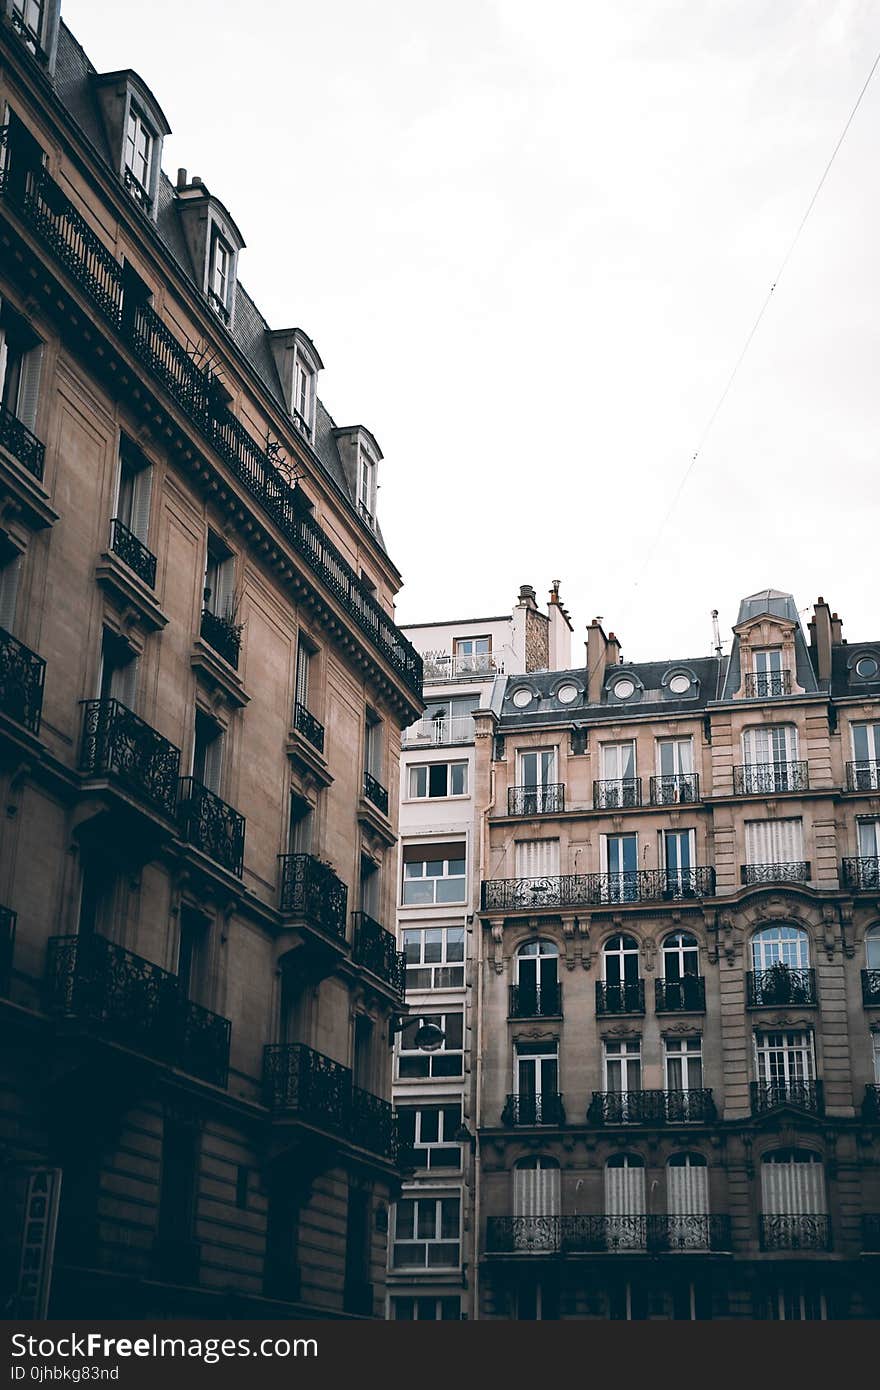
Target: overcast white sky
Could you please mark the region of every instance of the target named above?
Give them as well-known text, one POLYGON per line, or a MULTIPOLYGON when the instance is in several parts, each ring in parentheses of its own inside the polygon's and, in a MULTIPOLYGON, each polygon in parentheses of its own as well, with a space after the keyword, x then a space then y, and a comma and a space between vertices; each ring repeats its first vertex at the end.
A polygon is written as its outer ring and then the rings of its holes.
POLYGON ((171 124, 164 167, 198 173, 227 205, 247 240, 239 274, 273 327, 303 326, 325 359, 321 395, 339 425, 365 423, 383 447, 379 519, 406 584, 398 600, 399 622, 505 612, 524 581, 544 600, 554 578, 575 621, 575 661, 588 619, 601 613, 631 660, 709 652, 713 606, 728 637, 740 597, 767 585, 792 591, 803 610, 821 593, 843 616, 845 637, 878 638, 880 236, 879 69, 672 520, 658 538, 660 523, 880 45, 880 8, 851 0, 442 0, 258 0, 246 5, 195 0, 112 6, 105 0, 63 0, 62 15, 100 70, 134 66, 155 93, 171 124))

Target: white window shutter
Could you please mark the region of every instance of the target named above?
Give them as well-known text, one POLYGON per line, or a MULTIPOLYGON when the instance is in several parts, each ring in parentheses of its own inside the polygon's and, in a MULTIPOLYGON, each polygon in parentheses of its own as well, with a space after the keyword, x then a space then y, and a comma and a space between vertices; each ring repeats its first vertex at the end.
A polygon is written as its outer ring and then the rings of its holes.
POLYGON ((517 841, 515 847, 516 878, 538 878, 559 876, 559 866, 560 860, 558 839, 517 841))
POLYGON ((9 633, 13 633, 19 578, 22 558, 18 556, 0 570, 0 627, 9 633))
POLYGON ((667 1180, 667 1207, 669 1215, 704 1215, 709 1213, 708 1186, 708 1168, 705 1164, 699 1165, 689 1163, 685 1165, 668 1165, 666 1170, 667 1180))
POLYGON ((825 1195, 824 1168, 821 1162, 792 1161, 784 1162, 762 1162, 762 1205, 764 1213, 770 1215, 825 1214, 827 1209, 825 1195))
POLYGON ((234 590, 234 560, 232 556, 228 556, 218 567, 217 595, 214 610, 217 615, 226 618, 231 618, 233 614, 234 590))
POLYGON ((204 786, 218 794, 221 780, 223 744, 223 736, 219 735, 206 746, 205 757, 204 786))
POLYGON ((138 471, 135 476, 133 489, 131 530, 138 539, 145 543, 148 539, 150 515, 152 484, 152 466, 146 466, 138 471))
POLYGON ((628 1166, 622 1167, 605 1166, 605 1215, 643 1215, 646 1209, 645 1200, 645 1166, 628 1166))
POLYGON ((28 352, 22 359, 21 376, 17 416, 30 431, 35 431, 43 354, 43 344, 39 344, 28 352))

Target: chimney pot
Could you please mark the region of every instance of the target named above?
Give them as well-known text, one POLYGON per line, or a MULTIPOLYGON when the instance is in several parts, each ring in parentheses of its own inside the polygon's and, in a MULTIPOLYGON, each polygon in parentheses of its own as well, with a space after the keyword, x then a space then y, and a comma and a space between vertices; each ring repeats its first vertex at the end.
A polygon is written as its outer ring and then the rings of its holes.
POLYGON ((185 187, 187 183, 187 169, 180 167, 177 172, 177 188, 181 189, 185 187))

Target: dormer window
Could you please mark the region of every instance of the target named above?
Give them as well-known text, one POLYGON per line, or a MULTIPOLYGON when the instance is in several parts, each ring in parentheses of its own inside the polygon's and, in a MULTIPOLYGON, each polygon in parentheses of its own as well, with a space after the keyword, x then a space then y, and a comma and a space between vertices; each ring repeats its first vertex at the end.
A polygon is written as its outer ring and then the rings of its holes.
POLYGON ((313 373, 299 356, 295 364, 294 379, 294 398, 293 405, 296 423, 309 435, 311 429, 312 411, 313 373))
POLYGON ((746 693, 758 698, 778 697, 789 694, 791 689, 790 672, 784 667, 782 648, 767 648, 765 649, 753 649, 753 671, 750 678, 746 680, 746 693))
POLYGON ((151 171, 154 142, 154 136, 143 115, 135 103, 130 103, 126 131, 124 176, 126 185, 139 203, 146 205, 150 204, 151 171))
POLYGON ((12 0, 12 9, 11 14, 13 27, 18 31, 29 51, 35 55, 41 51, 45 7, 44 0, 12 0))
POLYGON ((231 250, 216 230, 212 239, 208 297, 211 305, 226 323, 229 319, 229 309, 228 304, 231 262, 232 256, 231 250))
POLYGON ((375 528, 376 494, 376 461, 362 448, 360 452, 359 466, 358 507, 360 514, 371 528, 375 528))

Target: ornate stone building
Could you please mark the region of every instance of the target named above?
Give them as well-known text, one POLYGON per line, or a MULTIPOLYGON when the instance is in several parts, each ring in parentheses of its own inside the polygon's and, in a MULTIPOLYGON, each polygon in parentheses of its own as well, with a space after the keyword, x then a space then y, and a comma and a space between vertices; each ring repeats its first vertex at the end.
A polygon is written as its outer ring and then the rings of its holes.
POLYGON ((390 1040, 402 1001, 403 973, 392 930, 396 893, 396 782, 401 730, 421 713, 421 659, 393 622, 400 577, 386 551, 375 513, 379 446, 365 427, 338 428, 319 398, 320 354, 301 328, 270 330, 238 277, 245 241, 231 213, 198 177, 165 178, 160 159, 169 123, 145 81, 133 70, 97 73, 60 19, 57 0, 3 0, 0 28, 0 909, 0 1192, 0 1284, 3 1307, 17 1316, 383 1315, 389 1201, 398 1180, 396 1127, 390 1103, 390 1040))
POLYGON ((806 640, 792 596, 768 589, 742 601, 729 657, 623 663, 618 642, 592 622, 582 669, 510 676, 476 715, 475 796, 483 814, 484 851, 472 1005, 476 1137, 473 1226, 478 1244, 478 1316, 508 1318, 877 1317, 880 1306, 880 641, 845 642, 839 617, 819 598, 806 640))

